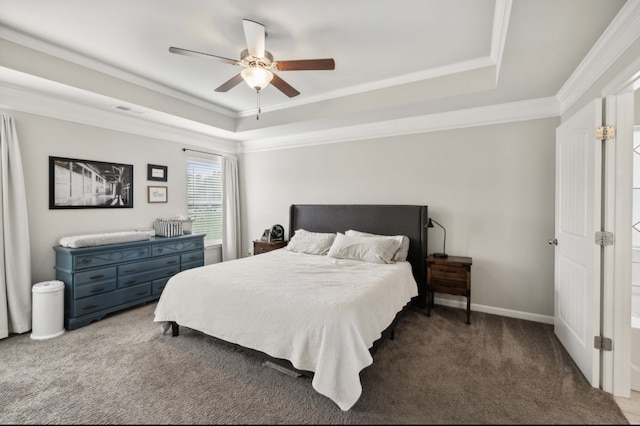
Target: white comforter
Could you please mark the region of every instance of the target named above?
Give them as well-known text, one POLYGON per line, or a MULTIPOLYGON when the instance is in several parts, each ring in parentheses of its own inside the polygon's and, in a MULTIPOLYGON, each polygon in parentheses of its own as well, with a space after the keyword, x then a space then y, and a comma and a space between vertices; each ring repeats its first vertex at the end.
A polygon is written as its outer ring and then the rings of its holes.
POLYGON ((174 321, 181 325, 221 339, 263 352, 273 357, 287 359, 298 369, 314 372, 312 384, 315 390, 331 399, 343 410, 349 410, 362 394, 359 372, 373 361, 369 349, 391 323, 396 315, 417 293, 417 286, 409 262, 398 262, 394 264, 374 264, 361 261, 336 259, 325 256, 296 253, 281 249, 259 255, 187 270, 172 277, 164 289, 155 311, 155 322, 174 321))

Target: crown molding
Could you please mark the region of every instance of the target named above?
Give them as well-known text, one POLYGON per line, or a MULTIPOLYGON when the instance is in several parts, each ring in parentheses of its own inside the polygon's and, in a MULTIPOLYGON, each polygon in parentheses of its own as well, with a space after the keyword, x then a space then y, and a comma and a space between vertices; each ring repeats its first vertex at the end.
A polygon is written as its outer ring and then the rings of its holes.
POLYGON ((500 68, 506 40, 512 5, 512 0, 496 0, 494 16, 494 20, 491 49, 491 57, 496 67, 496 82, 498 81, 499 77, 500 68))
MULTIPOLYGON (((216 149, 222 152, 235 154, 239 151, 237 142, 214 137, 205 133, 169 125, 149 120, 146 114, 128 114, 111 108, 106 110, 85 105, 78 102, 64 100, 47 94, 30 92, 21 88, 13 88, 0 84, 0 108, 10 111, 18 111, 81 124, 113 130, 148 137, 199 146, 211 149, 216 149)), ((202 125, 203 129, 212 127, 202 125)))
POLYGON ((623 7, 588 53, 556 95, 560 104, 561 113, 566 112, 614 63, 640 36, 640 1, 627 1, 623 7))
POLYGON ((279 137, 253 140, 240 142, 241 147, 240 151, 244 153, 294 148, 306 146, 337 143, 357 140, 399 136, 411 134, 424 133, 479 126, 499 124, 555 117, 559 117, 559 105, 555 97, 537 99, 472 108, 453 111, 372 123, 334 128, 315 132, 301 133, 279 137))
POLYGON ((53 94, 28 90, 22 87, 11 87, 0 85, 0 108, 19 111, 138 135, 204 147, 228 153, 254 152, 351 141, 438 131, 477 126, 489 125, 560 116, 559 104, 554 97, 507 103, 370 123, 352 126, 346 126, 311 132, 300 132, 280 137, 266 138, 257 138, 241 141, 241 134, 226 138, 213 136, 211 131, 220 131, 210 126, 188 120, 177 123, 168 116, 166 120, 150 119, 149 115, 156 115, 158 111, 153 111, 148 114, 127 114, 113 108, 117 101, 107 110, 86 105, 79 102, 64 100, 53 94))

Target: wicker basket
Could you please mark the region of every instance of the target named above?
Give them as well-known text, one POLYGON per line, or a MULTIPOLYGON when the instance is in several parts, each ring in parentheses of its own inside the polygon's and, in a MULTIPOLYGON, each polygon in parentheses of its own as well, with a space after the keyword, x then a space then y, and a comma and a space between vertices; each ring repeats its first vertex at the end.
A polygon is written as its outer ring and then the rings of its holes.
POLYGON ((184 234, 184 228, 182 220, 174 219, 156 219, 153 225, 155 232, 156 236, 169 237, 179 236, 184 234))
POLYGON ((190 218, 186 219, 174 218, 159 218, 154 221, 153 227, 157 236, 170 237, 179 236, 185 234, 192 234, 192 225, 195 219, 190 218))

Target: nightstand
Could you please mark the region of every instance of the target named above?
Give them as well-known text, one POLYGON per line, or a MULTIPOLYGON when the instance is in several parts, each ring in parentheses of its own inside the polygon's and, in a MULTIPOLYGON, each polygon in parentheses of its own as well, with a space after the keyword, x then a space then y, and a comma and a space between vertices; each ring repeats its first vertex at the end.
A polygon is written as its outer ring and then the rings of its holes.
POLYGON ((471 277, 471 272, 472 258, 468 257, 452 256, 445 258, 436 258, 431 255, 426 258, 427 266, 427 316, 430 316, 431 309, 434 305, 434 292, 465 296, 467 300, 466 317, 466 323, 470 324, 471 277))
POLYGON ((264 253, 284 247, 287 245, 287 241, 274 241, 270 242, 261 240, 253 240, 253 254, 255 255, 264 253))

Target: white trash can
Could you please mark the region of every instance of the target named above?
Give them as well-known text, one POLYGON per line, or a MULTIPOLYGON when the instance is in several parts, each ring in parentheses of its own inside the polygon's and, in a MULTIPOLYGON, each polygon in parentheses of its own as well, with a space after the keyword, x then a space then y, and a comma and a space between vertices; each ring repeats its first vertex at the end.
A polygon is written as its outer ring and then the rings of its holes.
POLYGON ((56 337, 64 333, 64 282, 56 280, 38 283, 32 286, 32 312, 33 314, 31 339, 40 340, 56 337))

